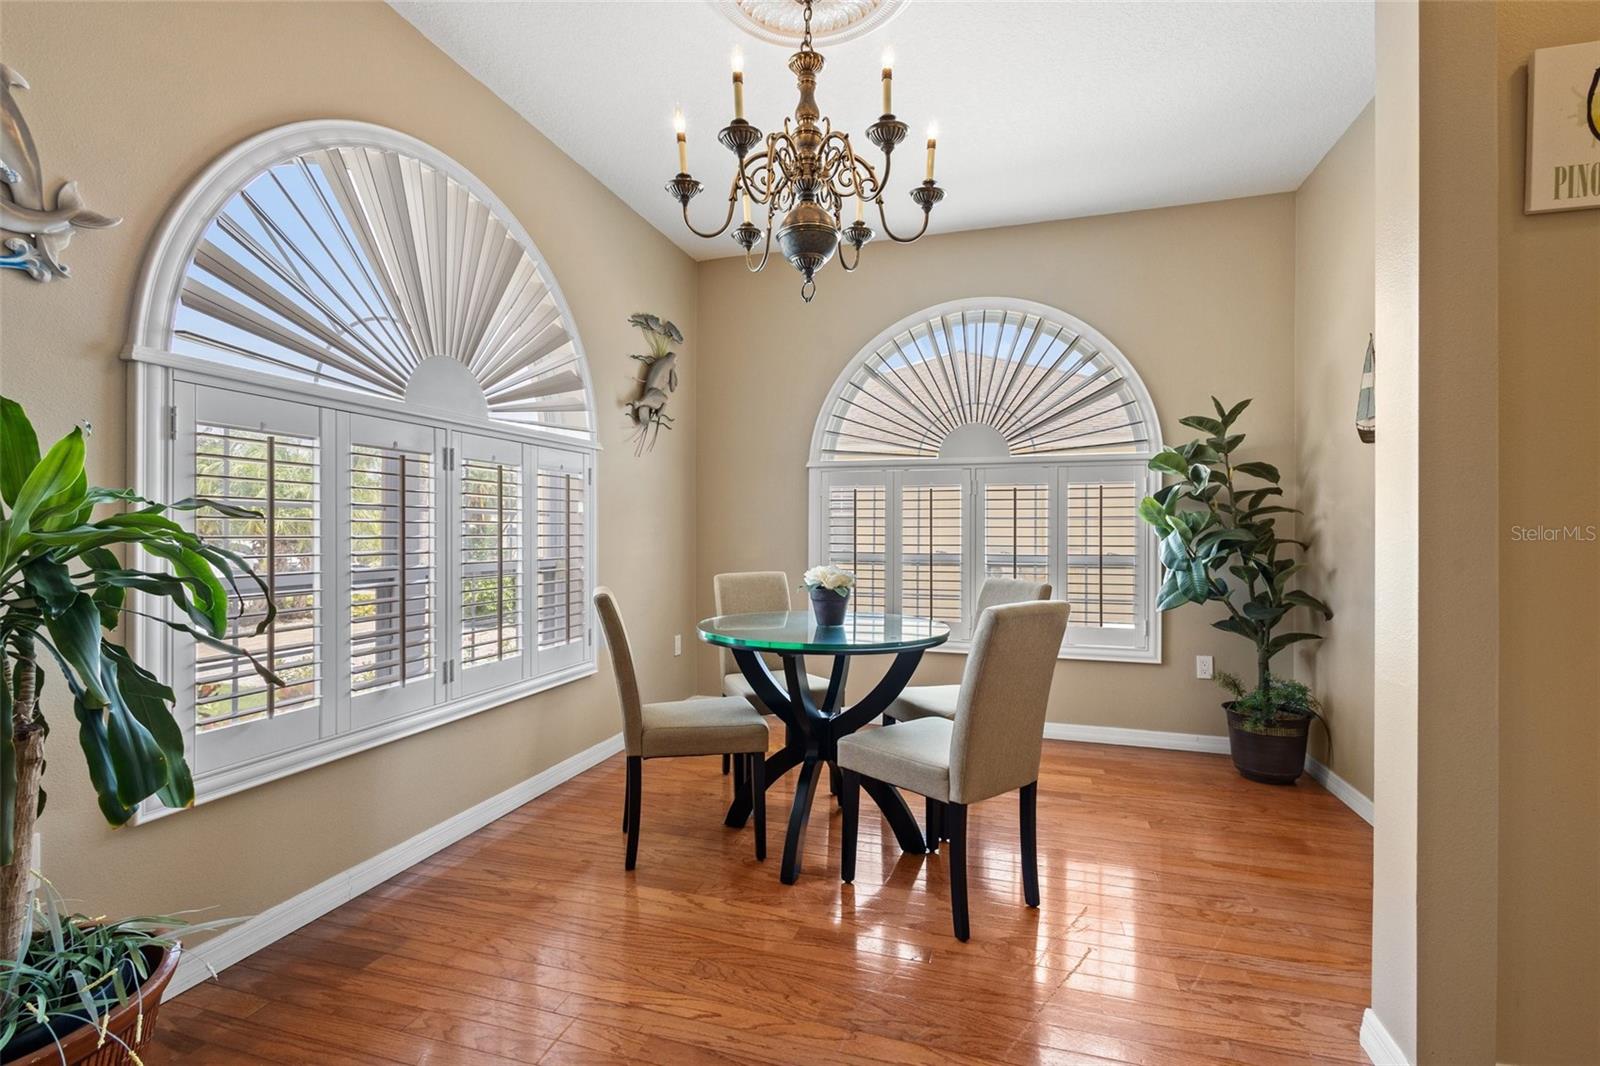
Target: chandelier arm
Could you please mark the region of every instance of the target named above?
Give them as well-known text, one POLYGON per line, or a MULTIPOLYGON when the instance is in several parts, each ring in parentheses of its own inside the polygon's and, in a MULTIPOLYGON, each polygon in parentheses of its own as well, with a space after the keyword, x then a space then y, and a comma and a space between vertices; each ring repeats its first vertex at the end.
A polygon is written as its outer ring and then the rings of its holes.
POLYGON ((837 255, 837 259, 842 269, 847 273, 853 272, 859 266, 862 253, 862 247, 857 247, 854 262, 846 264, 844 246, 841 246, 837 255))
POLYGON ((682 202, 682 211, 685 224, 695 235, 704 238, 714 238, 726 232, 731 223, 738 198, 739 182, 739 175, 737 171, 731 184, 727 211, 724 221, 719 228, 710 232, 704 232, 699 230, 690 222, 688 214, 688 200, 682 202))
POLYGON ((759 262, 752 265, 749 248, 745 250, 745 263, 748 272, 753 273, 760 272, 766 264, 770 255, 773 229, 769 215, 765 238, 763 253, 759 262))
POLYGON ((875 201, 879 210, 881 224, 884 232, 892 240, 898 243, 913 243, 926 233, 932 211, 924 211, 924 217, 921 227, 913 236, 903 237, 895 234, 888 224, 884 205, 881 195, 875 201))

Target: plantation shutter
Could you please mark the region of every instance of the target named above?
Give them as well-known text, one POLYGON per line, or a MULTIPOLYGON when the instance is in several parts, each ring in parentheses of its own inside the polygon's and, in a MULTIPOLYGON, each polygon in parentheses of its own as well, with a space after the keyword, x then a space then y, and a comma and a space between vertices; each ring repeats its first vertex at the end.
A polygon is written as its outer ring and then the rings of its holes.
POLYGON ((238 554, 258 572, 268 591, 264 594, 254 582, 241 582, 243 605, 234 604, 224 640, 247 650, 286 682, 280 689, 259 678, 247 660, 203 644, 186 644, 179 654, 188 659, 198 769, 267 754, 313 741, 324 732, 325 663, 321 653, 324 618, 323 486, 325 426, 317 408, 265 400, 217 389, 187 386, 180 390, 180 415, 190 453, 179 473, 187 495, 204 496, 223 504, 256 512, 253 516, 224 515, 208 508, 194 513, 195 531, 207 540, 238 554), (273 623, 257 634, 269 595, 279 611, 273 623))
POLYGON ((899 498, 899 613, 946 621, 955 639, 965 638, 966 574, 964 551, 969 478, 966 471, 908 471, 901 475, 899 498))
POLYGON ((1144 642, 1143 567, 1149 565, 1148 553, 1140 548, 1146 536, 1136 512, 1148 479, 1138 464, 1117 464, 1095 469, 1070 469, 1062 471, 1064 507, 1062 568, 1063 584, 1057 595, 1073 604, 1067 635, 1067 647, 1132 646, 1144 642))
POLYGON ((583 660, 588 643, 588 599, 589 539, 586 494, 587 468, 582 454, 541 447, 537 451, 536 539, 536 592, 537 656, 540 671, 583 660))
POLYGON ((432 704, 439 696, 439 657, 437 648, 439 551, 437 543, 441 480, 433 429, 355 414, 346 419, 346 460, 340 494, 346 509, 341 552, 347 561, 342 638, 335 643, 345 649, 353 717, 357 726, 392 717, 432 704))
POLYGON ((1050 531, 1051 521, 1051 487, 1047 475, 1032 475, 1023 471, 986 472, 983 493, 982 539, 983 543, 982 576, 1003 577, 1043 583, 1051 581, 1050 531))
POLYGON ((825 561, 855 574, 857 579, 847 610, 863 613, 883 613, 888 610, 887 567, 888 521, 887 517, 888 491, 886 483, 871 484, 830 484, 827 489, 825 520, 825 561))
POLYGON ((464 692, 476 691, 522 676, 526 648, 524 614, 524 465, 521 445, 495 439, 461 435, 458 464, 458 599, 460 681, 464 692))

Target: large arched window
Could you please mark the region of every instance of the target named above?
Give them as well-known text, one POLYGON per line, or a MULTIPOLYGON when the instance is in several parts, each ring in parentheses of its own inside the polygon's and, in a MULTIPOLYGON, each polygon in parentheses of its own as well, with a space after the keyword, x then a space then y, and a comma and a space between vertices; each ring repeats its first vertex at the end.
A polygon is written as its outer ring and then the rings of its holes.
POLYGON ((1048 306, 1013 299, 972 299, 932 307, 886 329, 849 363, 831 391, 816 424, 812 452, 811 556, 847 567, 859 576, 854 610, 914 613, 948 621, 958 650, 970 634, 977 587, 988 574, 1048 581, 1073 607, 1063 656, 1158 662, 1159 629, 1154 616, 1155 570, 1152 537, 1136 517, 1139 500, 1157 484, 1145 463, 1161 447, 1159 426, 1148 394, 1126 357, 1086 323, 1048 306))
POLYGON ((141 653, 162 657, 178 692, 199 796, 211 798, 592 673, 593 403, 583 352, 561 293, 527 234, 493 194, 460 165, 425 144, 390 130, 359 123, 317 120, 268 131, 226 154, 182 197, 156 241, 143 279, 134 323, 136 480, 147 496, 208 496, 258 513, 257 517, 198 512, 198 529, 254 562, 279 610, 273 626, 254 636, 265 600, 251 599, 229 635, 278 672, 286 687, 271 687, 229 655, 175 640, 155 621, 140 628, 141 653))

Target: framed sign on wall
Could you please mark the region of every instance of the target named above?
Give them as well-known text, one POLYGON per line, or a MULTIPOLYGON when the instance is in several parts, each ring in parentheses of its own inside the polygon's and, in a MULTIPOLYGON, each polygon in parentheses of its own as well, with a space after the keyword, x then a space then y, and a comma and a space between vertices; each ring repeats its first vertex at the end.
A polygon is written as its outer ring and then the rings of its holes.
POLYGON ((1534 213, 1600 207, 1600 40, 1534 51, 1528 65, 1528 137, 1525 212, 1534 213))

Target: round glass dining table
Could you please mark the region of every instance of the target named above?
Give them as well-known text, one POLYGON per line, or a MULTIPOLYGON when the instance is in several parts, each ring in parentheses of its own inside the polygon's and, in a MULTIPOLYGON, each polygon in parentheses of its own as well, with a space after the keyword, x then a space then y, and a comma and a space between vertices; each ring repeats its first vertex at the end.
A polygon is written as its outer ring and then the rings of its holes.
MULTIPOLYGON (((793 884, 801 873, 805 833, 820 774, 826 767, 837 792, 836 740, 859 729, 884 712, 906 687, 924 651, 948 640, 949 626, 931 619, 893 614, 849 614, 842 626, 822 627, 808 611, 726 615, 705 619, 697 625, 701 641, 728 649, 758 698, 785 726, 784 746, 765 761, 768 785, 797 766, 800 771, 786 835, 781 874, 782 883, 793 884), (865 696, 852 706, 844 707, 844 692, 850 660, 856 655, 894 655, 890 668, 865 696), (825 697, 818 703, 807 683, 806 655, 832 656, 833 662, 825 697), (776 654, 782 661, 784 678, 779 682, 763 655, 776 654)), ((926 850, 921 830, 902 797, 893 787, 863 779, 862 786, 884 813, 903 851, 920 854, 926 850)), ((740 782, 725 824, 741 828, 752 813, 748 782, 740 782)))

